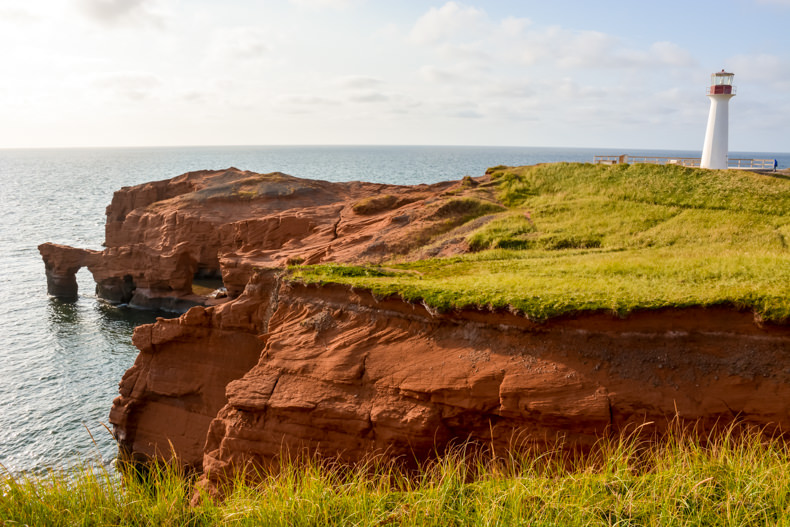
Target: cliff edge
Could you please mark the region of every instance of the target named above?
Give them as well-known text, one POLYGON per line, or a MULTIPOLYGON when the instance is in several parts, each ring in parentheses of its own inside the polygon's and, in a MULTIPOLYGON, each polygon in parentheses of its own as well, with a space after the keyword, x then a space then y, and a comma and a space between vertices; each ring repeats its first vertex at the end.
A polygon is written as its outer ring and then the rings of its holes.
MULTIPOLYGON (((554 442, 560 435, 578 446, 589 444, 602 434, 652 420, 659 428, 675 415, 704 427, 736 419, 783 431, 790 423, 785 401, 790 397, 790 330, 782 310, 764 299, 786 295, 747 276, 752 305, 710 279, 695 285, 683 274, 680 301, 655 289, 647 296, 657 304, 639 304, 624 314, 610 298, 627 298, 629 277, 621 277, 614 292, 602 278, 566 290, 583 271, 563 275, 566 264, 587 257, 628 259, 631 249, 613 247, 618 238, 601 227, 601 214, 572 219, 574 228, 585 229, 585 220, 600 226, 596 234, 580 235, 552 216, 538 173, 525 170, 528 192, 516 187, 503 166, 482 177, 430 185, 408 186, 304 180, 278 173, 261 175, 234 169, 198 172, 117 191, 107 211, 106 249, 94 252, 51 244, 41 245, 50 294, 72 299, 77 294, 74 274, 84 265, 94 274, 99 295, 109 301, 186 310, 182 316, 135 328, 134 341, 141 353, 123 378, 109 417, 123 456, 138 460, 175 457, 214 480, 251 463, 264 466, 283 452, 303 449, 353 462, 373 452, 411 460, 429 457, 455 441, 474 440, 502 449, 554 442), (505 297, 541 298, 539 270, 564 284, 568 305, 551 317, 505 297), (227 288, 227 299, 211 299, 193 286, 200 279, 213 279, 227 288), (531 258, 543 262, 528 273, 515 272, 531 258), (471 296, 488 287, 490 279, 499 296, 471 296), (519 277, 512 287, 496 272, 519 277), (452 270, 452 274, 433 275, 435 267, 452 270)), ((654 251, 666 228, 687 212, 678 205, 644 201, 636 195, 644 235, 630 231, 623 244, 641 244, 632 251, 654 251)), ((605 260, 600 275, 614 280, 622 269, 605 260)), ((564 203, 573 203, 572 191, 554 186, 564 203)), ((784 229, 786 213, 767 214, 784 229)), ((626 213, 609 219, 622 230, 626 213)), ((693 211, 688 221, 710 222, 693 211)), ((598 210, 613 212, 596 196, 598 210)), ((788 257, 779 251, 778 261, 786 267, 788 257)), ((672 252, 683 246, 675 237, 672 252)))

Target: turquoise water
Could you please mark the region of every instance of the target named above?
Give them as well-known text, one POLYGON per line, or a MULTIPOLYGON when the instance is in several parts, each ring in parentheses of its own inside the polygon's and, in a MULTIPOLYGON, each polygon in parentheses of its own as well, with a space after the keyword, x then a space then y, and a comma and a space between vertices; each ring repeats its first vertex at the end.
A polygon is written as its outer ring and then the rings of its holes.
MULTIPOLYGON (((0 305, 3 309, 0 319, 0 464, 11 472, 36 471, 65 466, 83 459, 98 459, 108 464, 116 454, 113 440, 104 426, 119 380, 138 354, 131 344, 132 328, 164 314, 110 307, 97 300, 89 271, 83 269, 78 275, 80 298, 75 304, 62 303, 47 296, 44 268, 36 247, 46 241, 96 249, 102 248, 105 209, 117 188, 170 177, 192 170, 234 167, 261 172, 281 171, 295 176, 336 181, 360 180, 404 184, 427 183, 483 174, 485 168, 496 165, 519 165, 556 161, 591 161, 594 154, 621 154, 698 157, 700 152, 474 147, 199 147, 187 148, 70 149, 66 150, 0 150, 0 305)), ((778 158, 781 167, 790 166, 790 154, 754 153, 731 153, 731 157, 778 158)))

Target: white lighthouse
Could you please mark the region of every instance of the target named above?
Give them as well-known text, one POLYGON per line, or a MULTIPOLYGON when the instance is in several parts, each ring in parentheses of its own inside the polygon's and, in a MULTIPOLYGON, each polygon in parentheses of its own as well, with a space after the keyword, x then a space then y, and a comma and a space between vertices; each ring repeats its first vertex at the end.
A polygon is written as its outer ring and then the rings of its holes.
POLYGON ((711 84, 707 93, 711 103, 705 138, 700 165, 702 168, 723 169, 728 169, 728 102, 735 94, 737 89, 732 85, 734 73, 728 73, 723 70, 711 75, 711 84))

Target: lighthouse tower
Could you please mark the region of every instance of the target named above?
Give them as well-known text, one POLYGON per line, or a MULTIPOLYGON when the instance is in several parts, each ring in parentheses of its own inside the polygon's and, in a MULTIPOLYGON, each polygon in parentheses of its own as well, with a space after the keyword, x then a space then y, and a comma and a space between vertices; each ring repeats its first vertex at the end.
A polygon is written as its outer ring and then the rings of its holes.
POLYGON ((732 85, 734 73, 728 73, 723 70, 711 75, 711 85, 706 93, 711 103, 705 138, 700 165, 703 168, 724 169, 728 167, 727 159, 728 153, 728 102, 735 94, 737 89, 732 85))

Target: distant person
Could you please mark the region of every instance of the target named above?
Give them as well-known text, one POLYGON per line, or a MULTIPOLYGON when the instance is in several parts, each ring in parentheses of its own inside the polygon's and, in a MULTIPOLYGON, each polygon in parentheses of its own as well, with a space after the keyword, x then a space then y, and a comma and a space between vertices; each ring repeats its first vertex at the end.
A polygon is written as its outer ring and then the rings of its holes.
POLYGON ((773 171, 776 172, 778 167, 778 163, 777 159, 774 159, 774 162, 773 171))

